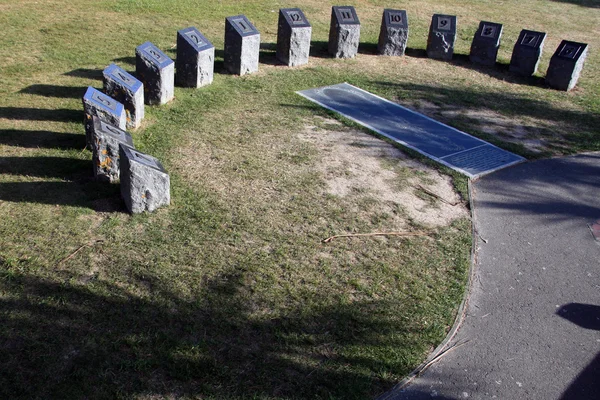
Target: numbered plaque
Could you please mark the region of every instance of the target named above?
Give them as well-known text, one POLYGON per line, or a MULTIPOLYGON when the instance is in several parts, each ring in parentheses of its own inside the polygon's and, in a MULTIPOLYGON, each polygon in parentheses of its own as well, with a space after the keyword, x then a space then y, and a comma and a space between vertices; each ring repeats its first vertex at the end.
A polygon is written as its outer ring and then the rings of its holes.
POLYGON ((384 9, 378 44, 378 51, 380 55, 395 56, 400 56, 404 55, 407 43, 409 30, 407 14, 405 10, 400 10, 384 9))
POLYGON ((165 104, 174 98, 174 75, 175 69, 173 60, 166 55, 151 42, 146 42, 136 48, 136 74, 142 82, 144 86, 145 103, 150 105, 159 104, 165 104))
POLYGON ((336 58, 351 58, 355 57, 358 51, 360 36, 360 22, 353 6, 333 6, 332 10, 329 36, 328 49, 330 55, 336 58))
POLYGON ((170 204, 170 178, 159 160, 147 154, 140 152, 126 144, 120 143, 119 148, 120 176, 120 186, 121 194, 127 208, 130 213, 141 213, 145 211, 151 212, 159 207, 170 204))
POLYGON ((289 66, 296 66, 308 63, 310 48, 312 28, 310 24, 301 10, 297 8, 291 8, 287 9, 280 9, 279 14, 277 42, 276 58, 282 63, 289 66))
POLYGON ((226 18, 225 29, 224 62, 224 66, 227 71, 233 74, 241 75, 250 74, 258 71, 259 66, 260 34, 253 24, 243 15, 239 15, 226 18))
POLYGON ((502 24, 490 22, 482 21, 473 39, 470 52, 470 60, 474 63, 487 66, 494 66, 496 62, 499 47, 503 29, 502 24))
POLYGON ((104 92, 123 104, 126 110, 127 128, 135 129, 141 125, 141 122, 144 117, 144 88, 142 82, 115 64, 110 64, 103 72, 104 92))
POLYGON ((522 76, 530 76, 536 73, 542 53, 546 35, 547 33, 527 30, 522 30, 514 47, 509 68, 509 71, 522 76))
POLYGON ((126 113, 123 104, 92 87, 88 88, 82 99, 84 110, 84 121, 86 136, 86 145, 88 149, 92 149, 93 122, 92 118, 95 116, 112 125, 117 126, 122 129, 126 129, 126 113))
POLYGON ((429 58, 447 60, 451 60, 453 56, 454 47, 457 29, 457 20, 456 16, 436 14, 434 14, 431 22, 427 45, 427 54, 429 58))
POLYGON ((214 63, 215 49, 211 42, 194 27, 190 27, 177 32, 177 45, 176 72, 176 82, 179 86, 196 88, 211 84, 213 80, 214 70, 214 63))
POLYGON ((109 124, 97 117, 93 116, 92 152, 93 154, 92 158, 94 170, 94 175, 97 180, 113 182, 119 179, 120 174, 119 151, 119 145, 122 143, 127 145, 133 147, 133 142, 131 136, 126 132, 115 126, 109 124))
POLYGON ((551 59, 546 76, 546 81, 548 85, 556 89, 568 91, 575 87, 580 76, 588 51, 588 44, 563 40, 558 47, 551 59))

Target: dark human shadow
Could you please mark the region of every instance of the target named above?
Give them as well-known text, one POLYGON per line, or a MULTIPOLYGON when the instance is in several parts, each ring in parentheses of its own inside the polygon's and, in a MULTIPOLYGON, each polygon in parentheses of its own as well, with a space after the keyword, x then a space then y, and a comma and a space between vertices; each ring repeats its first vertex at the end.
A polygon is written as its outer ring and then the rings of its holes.
POLYGON ((87 87, 78 87, 62 86, 42 84, 34 84, 23 89, 18 93, 38 95, 45 97, 68 98, 82 98, 87 90, 87 87))
POLYGON ((82 110, 64 109, 43 109, 33 108, 11 107, 0 107, 0 118, 12 120, 48 121, 67 122, 83 122, 84 114, 82 110))
POLYGON ((41 148, 70 149, 83 149, 85 146, 85 136, 81 134, 64 133, 40 130, 34 131, 10 129, 0 130, 0 144, 19 147, 30 148, 41 148))
POLYGON ((84 78, 98 80, 103 80, 103 77, 102 70, 95 69, 91 69, 79 68, 66 73, 63 75, 80 78, 84 78))
MULTIPOLYGON (((132 273, 126 285, 113 285, 95 274, 81 275, 68 272, 51 279, 43 279, 18 272, 4 264, 0 270, 0 333, 0 353, 4 356, 0 365, 0 397, 9 399, 52 398, 106 398, 167 397, 177 393, 177 397, 245 399, 253 398, 336 399, 365 399, 389 387, 394 383, 369 372, 400 367, 361 356, 345 356, 340 349, 366 343, 374 347, 402 345, 391 332, 418 336, 419 328, 407 326, 388 316, 373 313, 373 301, 358 301, 347 305, 335 303, 311 314, 299 309, 280 317, 266 319, 251 317, 253 306, 244 293, 244 266, 235 266, 214 276, 206 277, 198 291, 185 295, 142 266, 132 266, 132 273), (302 363, 299 358, 308 356, 311 361, 302 363), (348 363, 357 366, 353 371, 347 368, 348 363)), ((395 304, 377 304, 376 309, 399 306, 395 304)))
POLYGON ((578 5, 584 7, 596 8, 600 8, 600 1, 596 0, 553 0, 551 1, 557 2, 568 3, 578 5))
POLYGON ((561 307, 560 307, 556 314, 565 319, 577 325, 578 326, 586 329, 600 331, 600 306, 577 303, 570 303, 561 307))
POLYGON ((28 176, 43 177, 59 178, 72 181, 75 180, 87 179, 92 177, 92 161, 60 157, 37 157, 0 157, 0 171, 5 174, 28 176))

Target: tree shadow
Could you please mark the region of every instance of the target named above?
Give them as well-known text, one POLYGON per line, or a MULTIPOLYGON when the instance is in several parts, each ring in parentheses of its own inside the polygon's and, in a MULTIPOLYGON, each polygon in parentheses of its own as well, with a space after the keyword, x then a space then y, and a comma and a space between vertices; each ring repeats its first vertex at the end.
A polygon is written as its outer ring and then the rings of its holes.
POLYGON ((42 109, 34 108, 12 107, 0 107, 0 118, 11 120, 49 121, 64 122, 82 122, 84 118, 84 114, 82 110, 64 109, 42 109))
POLYGON ((0 130, 0 144, 11 146, 29 148, 50 148, 66 150, 69 149, 83 149, 85 146, 85 136, 80 134, 54 132, 43 130, 30 131, 26 130, 7 129, 5 130, 0 130))
POLYGON ((0 394, 2 398, 133 398, 141 395, 233 399, 251 398, 342 399, 362 399, 391 386, 393 382, 368 372, 400 367, 361 356, 345 356, 340 349, 366 343, 376 346, 403 345, 392 332, 418 335, 418 329, 400 324, 372 310, 385 308, 386 304, 376 306, 371 302, 331 305, 311 314, 299 308, 279 318, 263 319, 252 315, 253 305, 248 300, 243 283, 244 274, 239 267, 204 280, 200 291, 184 297, 148 272, 132 275, 127 285, 113 285, 95 276, 65 273, 55 281, 9 271, 8 264, 0 271, 0 287, 4 295, 0 300, 0 352, 4 355, 0 368, 0 394), (351 370, 349 364, 358 367, 351 370))
POLYGON ((87 90, 87 87, 76 87, 64 86, 41 84, 34 84, 36 85, 31 85, 19 91, 19 93, 37 95, 45 97, 68 98, 82 98, 87 90))

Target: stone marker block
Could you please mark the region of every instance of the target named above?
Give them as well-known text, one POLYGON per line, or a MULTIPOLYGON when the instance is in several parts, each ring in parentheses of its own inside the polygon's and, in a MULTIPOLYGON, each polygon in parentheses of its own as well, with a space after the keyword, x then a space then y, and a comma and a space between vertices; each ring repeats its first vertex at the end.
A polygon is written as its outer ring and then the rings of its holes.
POLYGON ((451 60, 453 56, 454 47, 457 29, 457 17, 448 15, 434 14, 432 18, 432 22, 430 28, 427 45, 427 54, 429 58, 445 60, 451 60))
POLYGON ((170 177, 163 167, 159 160, 149 155, 140 152, 124 144, 120 144, 120 190, 126 206, 130 213, 140 213, 146 211, 151 212, 161 206, 170 204, 170 177))
POLYGON ((184 87, 192 87, 197 88, 211 84, 213 80, 215 49, 212 43, 194 27, 190 27, 177 32, 177 57, 175 62, 176 72, 175 78, 178 85, 184 87))
POLYGON ((495 66, 499 47, 503 29, 503 24, 481 21, 478 29, 473 39, 471 46, 470 55, 469 57, 472 63, 488 66, 495 66))
POLYGON ((103 72, 104 92, 124 105, 126 112, 127 128, 132 128, 134 129, 139 127, 144 116, 144 88, 143 83, 115 64, 110 64, 103 72))
POLYGON ((522 30, 514 47, 509 68, 509 71, 524 76, 532 76, 537 70, 543 49, 544 42, 546 37, 546 33, 527 30, 522 30))
POLYGON ((120 166, 119 157, 119 145, 123 143, 133 148, 133 141, 130 135, 126 132, 101 120, 101 119, 93 115, 93 139, 92 144, 94 175, 97 180, 113 182, 119 179, 120 166))
POLYGON ((291 8, 287 9, 280 9, 279 15, 278 26, 276 57, 281 63, 290 66, 297 66, 307 64, 309 58, 312 28, 310 24, 301 10, 297 8, 291 8))
POLYGON ((400 10, 384 9, 378 44, 378 53, 382 55, 391 56, 400 56, 404 55, 407 43, 409 31, 407 14, 405 10, 400 10))
POLYGON ((258 71, 259 62, 260 40, 260 34, 257 30, 244 15, 226 17, 225 30, 224 61, 224 67, 228 72, 239 75, 243 75, 253 73, 258 71))
POLYGON ((353 6, 334 6, 332 9, 328 47, 329 54, 336 58, 351 58, 355 57, 358 51, 360 36, 360 22, 353 6))
POLYGON ((136 48, 136 74, 143 84, 144 88, 145 101, 147 105, 161 104, 165 104, 174 98, 174 61, 149 41, 136 48))
POLYGON ((563 40, 552 57, 546 75, 546 81, 548 85, 556 89, 568 91, 575 87, 581 73, 588 51, 588 44, 563 40))
POLYGON ((117 126, 122 129, 126 129, 126 113, 123 104, 92 87, 88 88, 82 99, 85 114, 84 121, 86 136, 86 145, 88 149, 92 150, 92 144, 93 124, 92 117, 97 116, 102 120, 112 125, 117 126))

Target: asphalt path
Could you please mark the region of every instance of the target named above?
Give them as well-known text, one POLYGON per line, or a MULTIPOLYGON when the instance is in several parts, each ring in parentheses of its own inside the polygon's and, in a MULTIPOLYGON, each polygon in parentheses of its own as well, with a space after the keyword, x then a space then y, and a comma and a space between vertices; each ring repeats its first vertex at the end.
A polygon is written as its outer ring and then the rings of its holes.
POLYGON ((470 293, 467 299, 465 318, 452 340, 447 343, 442 356, 407 385, 384 395, 380 399, 396 400, 413 399, 600 399, 600 242, 595 239, 588 224, 600 220, 600 152, 525 163, 493 173, 473 183, 474 224, 477 234, 477 246, 470 293))

